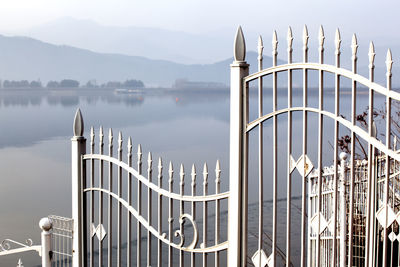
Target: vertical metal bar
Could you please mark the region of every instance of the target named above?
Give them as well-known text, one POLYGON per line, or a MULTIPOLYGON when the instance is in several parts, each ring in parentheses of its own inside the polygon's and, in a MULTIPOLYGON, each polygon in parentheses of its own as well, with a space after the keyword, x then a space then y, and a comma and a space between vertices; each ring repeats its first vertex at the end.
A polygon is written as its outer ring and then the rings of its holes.
MULTIPOLYGON (((158 233, 161 237, 162 227, 162 197, 160 193, 158 193, 158 233)), ((158 163, 158 187, 161 188, 162 188, 162 171, 163 167, 162 164, 162 160, 160 156, 158 163)), ((162 244, 160 238, 158 238, 158 250, 157 248, 158 254, 158 259, 157 266, 160 267, 162 266, 162 244)))
MULTIPOLYGON (((333 223, 334 227, 333 235, 333 249, 332 266, 336 267, 337 261, 337 215, 337 208, 338 178, 338 142, 339 122, 335 119, 334 136, 334 187, 333 206, 334 204, 333 211, 333 223)), ((335 116, 339 118, 340 102, 340 75, 335 74, 335 116)), ((337 68, 340 68, 340 60, 341 50, 340 52, 341 39, 339 30, 337 28, 335 38, 335 45, 336 49, 335 50, 336 60, 335 64, 337 68)))
MULTIPOLYGON (((287 145, 287 207, 286 230, 286 266, 290 266, 291 262, 291 198, 292 194, 291 173, 290 159, 292 152, 292 112, 290 111, 288 112, 287 145)), ((288 64, 292 64, 292 51, 293 53, 292 44, 293 40, 292 31, 290 27, 288 29, 287 41, 288 49, 287 47, 288 64)), ((288 70, 288 82, 287 103, 289 110, 292 106, 292 70, 288 70)))
MULTIPOLYGON (((374 232, 375 223, 374 225, 375 217, 375 198, 374 196, 375 194, 373 189, 375 184, 375 178, 373 174, 374 152, 374 148, 369 141, 368 148, 368 181, 367 204, 366 239, 365 254, 366 257, 365 262, 370 266, 374 265, 373 264, 374 242, 374 232)), ((368 131, 370 138, 375 137, 373 134, 373 123, 374 101, 374 93, 373 88, 369 87, 369 104, 368 108, 369 112, 368 123, 368 131)), ((374 82, 374 64, 375 52, 374 45, 371 41, 369 49, 369 78, 371 82, 374 82)))
MULTIPOLYGON (((147 210, 148 216, 148 221, 150 227, 152 224, 152 192, 149 186, 148 188, 147 210)), ((151 238, 152 238, 150 230, 148 228, 147 235, 147 266, 151 266, 151 250, 152 242, 151 238)), ((148 154, 148 165, 147 174, 149 183, 152 183, 152 156, 150 152, 148 154)))
POLYGON ((82 116, 79 108, 76 112, 74 122, 74 135, 71 140, 71 162, 72 198, 72 218, 74 219, 73 260, 74 265, 79 267, 83 265, 85 253, 83 253, 85 242, 83 235, 86 229, 82 229, 86 220, 85 213, 86 207, 82 205, 85 204, 83 195, 84 183, 82 180, 86 179, 82 171, 84 167, 82 163, 82 157, 86 152, 86 140, 83 134, 84 125, 82 116))
MULTIPOLYGON (((259 169, 258 168, 259 176, 259 213, 258 244, 258 249, 260 252, 263 248, 263 189, 263 124, 259 122, 258 126, 259 130, 259 156, 258 154, 259 159, 258 163, 259 169)), ((263 82, 262 77, 258 77, 258 118, 262 117, 263 111, 263 82)), ((262 38, 263 37, 259 36, 258 43, 258 71, 262 70, 263 66, 263 43, 262 38)), ((258 263, 261 267, 262 256, 261 252, 259 254, 258 263)))
POLYGON ((247 258, 246 249, 247 233, 246 228, 247 212, 246 214, 247 207, 243 207, 246 201, 246 177, 243 176, 246 174, 245 166, 246 156, 246 139, 247 135, 245 127, 247 123, 246 118, 246 86, 242 78, 248 75, 248 65, 245 61, 246 50, 244 37, 241 28, 239 27, 236 35, 234 47, 234 61, 231 65, 230 86, 230 154, 229 158, 230 164, 229 170, 230 176, 229 181, 230 186, 229 209, 228 218, 229 222, 228 227, 228 238, 229 246, 227 264, 229 266, 238 267, 246 264, 247 258))
MULTIPOLYGON (((132 259, 131 260, 132 246, 132 228, 131 224, 132 220, 132 216, 130 212, 127 212, 127 267, 131 267, 132 259)), ((132 205, 132 176, 130 172, 128 172, 127 177, 128 178, 127 185, 128 185, 127 192, 127 197, 130 208, 132 205)), ((130 136, 128 140, 127 151, 127 158, 128 166, 132 168, 132 140, 130 136)))
MULTIPOLYGON (((169 216, 168 221, 169 235, 169 242, 171 245, 172 241, 172 237, 173 221, 173 200, 170 196, 169 199, 169 216)), ((169 164, 169 181, 168 179, 169 187, 169 192, 173 192, 173 166, 171 161, 169 164)), ((172 248, 170 244, 168 247, 168 266, 171 267, 173 266, 172 248)))
MULTIPOLYGON (((316 266, 320 266, 320 239, 322 230, 321 227, 321 206, 322 196, 321 192, 322 188, 322 175, 323 167, 322 158, 323 136, 323 116, 321 112, 323 109, 323 71, 319 69, 319 104, 318 125, 318 192, 317 210, 318 222, 318 226, 316 244, 316 266)), ((323 28, 324 27, 320 26, 319 35, 319 64, 324 64, 324 38, 325 40, 323 28)))
MULTIPOLYGON (((353 227, 354 209, 354 189, 355 167, 354 169, 355 161, 355 148, 356 136, 354 131, 352 128, 351 133, 351 156, 350 160, 351 164, 350 169, 350 192, 349 198, 350 202, 349 213, 349 227, 348 231, 349 235, 348 250, 348 266, 353 266, 353 237, 354 231, 353 227)), ((355 126, 356 124, 356 81, 352 78, 352 92, 351 119, 352 125, 355 126)), ((353 35, 352 42, 352 70, 354 74, 357 73, 357 48, 358 48, 356 35, 353 35)))
MULTIPOLYGON (((141 266, 141 254, 142 249, 141 248, 142 234, 141 230, 142 230, 141 224, 138 219, 137 222, 137 267, 141 266)), ((138 215, 142 217, 142 184, 140 180, 138 178, 137 183, 137 207, 138 215)), ((143 174, 142 173, 142 149, 140 144, 138 145, 137 156, 137 170, 139 175, 143 174)))
MULTIPOLYGON (((215 245, 219 245, 220 235, 220 200, 216 200, 215 213, 215 245)), ((220 161, 218 160, 217 159, 215 172, 216 176, 215 183, 216 188, 215 190, 216 194, 220 194, 220 173, 221 175, 220 161)), ((219 267, 219 251, 215 251, 215 267, 219 267)))
MULTIPOLYGON (((99 193, 99 224, 100 226, 103 222, 103 193, 101 190, 99 193)), ((103 128, 104 127, 100 126, 99 135, 99 153, 101 156, 104 152, 104 144, 103 140, 104 136, 103 132, 103 128)), ((103 164, 103 160, 99 160, 99 188, 103 188, 103 177, 104 173, 103 164)), ((99 245, 98 243, 99 249, 99 267, 103 266, 103 244, 101 240, 99 238, 99 245)))
MULTIPOLYGON (((119 200, 117 204, 118 205, 117 212, 117 267, 121 267, 121 260, 122 240, 122 218, 121 220, 122 214, 122 206, 119 200)), ((121 166, 118 166, 117 189, 118 197, 122 198, 122 170, 121 166)), ((118 160, 122 162, 122 145, 123 141, 122 138, 122 134, 123 133, 119 132, 118 139, 118 160)))
MULTIPOLYGON (((388 231, 387 232, 388 224, 388 212, 389 188, 390 166, 390 158, 388 154, 386 154, 386 164, 385 183, 384 200, 385 216, 386 220, 385 225, 383 228, 383 266, 387 266, 387 253, 388 231)), ((391 149, 391 98, 387 93, 386 100, 386 145, 387 149, 391 149)), ((386 72, 387 80, 387 88, 388 92, 391 91, 391 85, 392 87, 391 79, 392 75, 391 71, 392 67, 392 55, 390 50, 388 50, 386 60, 387 74, 386 72)))
MULTIPOLYGON (((90 235, 89 240, 89 266, 92 267, 94 266, 94 236, 90 235)), ((89 217, 90 223, 90 228, 93 223, 94 225, 94 192, 93 190, 90 194, 90 209, 89 213, 90 219, 89 217)), ((94 141, 95 135, 93 127, 91 127, 91 132, 90 136, 91 140, 90 145, 90 154, 94 154, 95 141, 94 143, 94 141)), ((90 165, 91 165, 90 176, 90 187, 93 188, 94 186, 94 159, 92 159, 90 165)))
MULTIPOLYGON (((277 146, 278 145, 277 138, 277 116, 276 113, 273 117, 273 218, 272 241, 272 259, 275 267, 276 262, 277 228, 277 185, 278 179, 277 174, 278 176, 277 169, 277 159, 278 161, 277 154, 278 149, 277 146)), ((273 112, 277 111, 277 73, 273 71, 272 75, 273 79, 273 112)), ((273 48, 272 52, 272 56, 273 60, 272 59, 273 66, 277 66, 277 45, 278 43, 276 31, 274 31, 273 35, 272 44, 273 48)))
MULTIPOLYGON (((308 229, 310 229, 309 225, 307 222, 307 213, 306 209, 307 199, 307 189, 306 180, 303 176, 302 183, 302 206, 301 239, 301 267, 306 267, 306 258, 308 263, 310 262, 311 243, 310 238, 310 230, 306 231, 306 225, 308 225, 308 229), (306 236, 306 232, 308 232, 308 239, 306 236)), ((305 109, 308 104, 308 95, 307 91, 308 81, 308 70, 305 68, 303 71, 303 127, 303 142, 302 140, 303 148, 302 146, 303 154, 302 156, 304 160, 307 153, 307 125, 308 115, 305 109)), ((303 62, 306 63, 308 62, 308 32, 306 24, 303 31, 303 62)), ((308 216, 311 216, 310 212, 308 216)))
MULTIPOLYGON (((208 222, 208 218, 207 201, 203 201, 203 244, 205 249, 207 246, 207 236, 208 222)), ((203 194, 205 197, 208 193, 208 168, 206 163, 204 164, 203 173, 203 194)), ((207 253, 203 253, 202 255, 203 261, 203 267, 206 267, 207 265, 207 253)))
MULTIPOLYGON (((109 195, 108 200, 108 250, 108 266, 111 267, 112 265, 112 209, 112 199, 111 195, 109 195)), ((112 192, 113 188, 113 181, 112 177, 113 177, 112 167, 112 163, 110 161, 109 164, 109 175, 108 173, 109 181, 108 179, 109 185, 109 192, 112 192)), ((111 127, 109 130, 109 156, 112 157, 113 155, 113 133, 111 127)))
MULTIPOLYGON (((191 192, 193 198, 196 194, 196 169, 194 163, 192 166, 191 177, 192 177, 191 188, 191 192)), ((197 202, 193 201, 191 203, 191 211, 193 220, 195 221, 196 217, 196 203, 197 202)), ((192 252, 191 255, 191 267, 194 267, 195 265, 195 253, 192 252)))
POLYGON ((340 176, 341 180, 340 203, 340 243, 340 267, 345 267, 346 265, 346 248, 347 222, 346 215, 347 211, 346 206, 346 163, 347 155, 345 152, 341 152, 340 156, 341 164, 341 172, 340 176))
MULTIPOLYGON (((185 175, 184 170, 184 166, 185 165, 181 164, 180 169, 180 195, 183 196, 184 194, 184 179, 185 175)), ((183 250, 179 250, 179 266, 182 267, 184 266, 184 259, 183 250)), ((183 213, 184 215, 184 203, 181 199, 180 201, 180 217, 183 213)), ((181 235, 184 236, 184 232, 183 221, 181 222, 180 220, 179 224, 180 230, 181 235)))

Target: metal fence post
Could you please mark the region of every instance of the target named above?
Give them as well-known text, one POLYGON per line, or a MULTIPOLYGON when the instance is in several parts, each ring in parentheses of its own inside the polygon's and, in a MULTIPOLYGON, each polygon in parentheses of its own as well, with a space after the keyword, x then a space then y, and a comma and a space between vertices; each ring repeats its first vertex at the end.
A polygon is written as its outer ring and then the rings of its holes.
POLYGON ((240 266, 243 261, 243 253, 247 253, 243 245, 246 241, 241 237, 248 231, 241 231, 246 229, 245 224, 247 220, 246 212, 242 212, 248 207, 243 207, 243 195, 245 190, 243 190, 244 182, 243 176, 244 172, 244 156, 246 152, 244 150, 245 128, 243 115, 244 111, 243 107, 244 105, 243 95, 244 91, 243 78, 248 75, 248 65, 245 61, 246 48, 245 47, 245 42, 241 27, 239 27, 237 31, 234 47, 234 61, 231 65, 230 106, 230 180, 229 184, 230 188, 229 206, 228 235, 228 240, 229 244, 228 251, 228 266, 240 266))
POLYGON ((74 134, 71 140, 72 146, 72 208, 73 228, 72 257, 72 262, 74 267, 79 267, 83 266, 84 258, 83 244, 86 237, 83 234, 83 230, 82 223, 84 218, 83 211, 83 197, 82 188, 83 184, 82 169, 82 155, 84 155, 86 151, 86 139, 83 137, 84 125, 80 108, 76 111, 73 128, 74 134))
POLYGON ((340 195, 340 204, 341 202, 340 209, 340 267, 345 267, 346 265, 346 247, 347 225, 347 220, 346 197, 346 163, 347 155, 345 152, 340 153, 341 166, 340 175, 340 184, 341 188, 340 195))
POLYGON ((52 247, 51 240, 52 234, 50 231, 52 228, 52 222, 49 218, 45 217, 40 220, 39 225, 42 230, 41 237, 41 251, 42 263, 42 267, 51 267, 52 261, 52 247))

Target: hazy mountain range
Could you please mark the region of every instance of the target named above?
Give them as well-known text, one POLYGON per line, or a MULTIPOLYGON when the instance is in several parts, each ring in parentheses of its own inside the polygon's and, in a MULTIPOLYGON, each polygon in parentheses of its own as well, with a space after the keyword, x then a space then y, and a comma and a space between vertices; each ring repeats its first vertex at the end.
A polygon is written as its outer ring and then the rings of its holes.
MULTIPOLYGON (((170 86, 178 79, 187 79, 191 81, 215 82, 229 84, 229 66, 234 59, 227 56, 233 54, 233 33, 228 31, 224 34, 215 32, 206 34, 191 34, 151 28, 129 27, 115 27, 103 26, 90 21, 65 18, 26 30, 21 30, 21 34, 27 35, 37 38, 0 35, 0 79, 18 80, 22 79, 33 80, 39 79, 45 83, 50 80, 75 79, 85 84, 88 80, 95 80, 99 83, 109 81, 123 81, 127 79, 140 79, 148 86, 170 86), (200 58, 211 64, 189 64, 181 62, 198 62, 200 58)), ((386 53, 383 48, 377 47, 376 68, 376 81, 384 84, 386 70, 384 62, 386 53)), ((368 75, 368 45, 359 45, 359 73, 368 75)), ((349 68, 351 55, 348 48, 343 47, 342 58, 342 66, 349 68)), ((257 66, 257 56, 255 52, 248 51, 247 60, 251 67, 251 73, 257 66)), ((334 63, 334 56, 331 44, 326 44, 326 63, 334 63)), ((393 86, 399 86, 400 76, 395 74, 400 73, 394 57, 393 86)), ((315 61, 318 55, 314 42, 310 46, 310 60, 315 61)), ((301 60, 301 48, 295 47, 294 60, 301 60)), ((264 67, 271 66, 271 57, 264 55, 264 67)), ((264 41, 264 54, 269 55, 270 42, 264 41)), ((286 51, 283 46, 280 50, 279 58, 285 58, 286 51)), ((311 78, 310 83, 315 84, 316 78, 311 78)), ((285 46, 286 42, 282 40, 279 44, 285 46)), ((257 48, 251 44, 247 46, 257 48)))

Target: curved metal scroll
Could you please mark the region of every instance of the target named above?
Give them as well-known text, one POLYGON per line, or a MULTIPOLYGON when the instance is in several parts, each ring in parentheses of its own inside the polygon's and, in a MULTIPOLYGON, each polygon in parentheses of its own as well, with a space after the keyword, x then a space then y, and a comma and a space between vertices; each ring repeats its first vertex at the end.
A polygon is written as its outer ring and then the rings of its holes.
POLYGON ((142 216, 125 200, 114 193, 106 189, 98 188, 86 188, 83 192, 97 191, 102 193, 107 194, 120 203, 140 222, 142 226, 152 233, 153 237, 154 236, 166 244, 179 250, 196 253, 206 253, 220 251, 228 248, 228 242, 226 241, 219 244, 207 247, 200 246, 200 248, 195 248, 198 242, 198 234, 197 223, 193 219, 191 215, 185 213, 180 215, 179 220, 180 224, 183 224, 185 219, 188 219, 191 223, 193 227, 193 238, 188 246, 184 246, 185 237, 180 230, 175 230, 175 236, 180 238, 180 242, 178 244, 170 242, 167 237, 167 233, 160 233, 142 216))
POLYGON ((24 252, 29 251, 34 251, 38 252, 39 256, 41 256, 41 247, 42 246, 38 245, 33 246, 33 242, 32 239, 29 239, 25 240, 26 245, 22 243, 11 239, 4 239, 0 244, 0 256, 7 255, 24 252), (16 248, 11 248, 12 245, 16 246, 16 248))

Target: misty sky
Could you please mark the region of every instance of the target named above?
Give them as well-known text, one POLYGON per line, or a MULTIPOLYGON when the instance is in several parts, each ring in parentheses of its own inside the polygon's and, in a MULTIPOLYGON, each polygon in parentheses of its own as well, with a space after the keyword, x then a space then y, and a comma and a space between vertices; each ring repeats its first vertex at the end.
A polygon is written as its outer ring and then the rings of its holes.
POLYGON ((82 19, 89 19, 105 25, 157 27, 194 33, 203 33, 216 30, 236 28, 240 23, 245 31, 267 32, 275 28, 279 30, 286 30, 288 25, 292 25, 294 29, 301 29, 303 24, 311 26, 322 24, 328 31, 332 31, 339 26, 344 34, 356 32, 360 35, 376 40, 381 37, 388 42, 394 39, 392 35, 398 35, 400 0, 336 0, 332 1, 316 0, 308 0, 304 1, 294 0, 285 1, 253 0, 240 1, 230 0, 112 0, 1 0, 0 7, 0 31, 4 33, 11 33, 15 30, 24 29, 66 16, 82 19))

